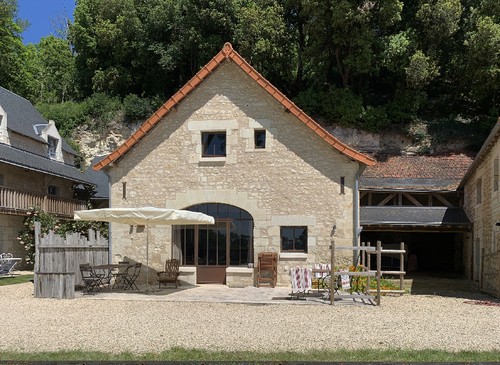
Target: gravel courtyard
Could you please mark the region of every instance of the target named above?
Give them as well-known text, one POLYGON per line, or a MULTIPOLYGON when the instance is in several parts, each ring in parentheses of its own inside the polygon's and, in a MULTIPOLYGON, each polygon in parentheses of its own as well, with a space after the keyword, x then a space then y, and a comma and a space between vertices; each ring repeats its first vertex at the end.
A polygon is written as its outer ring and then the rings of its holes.
POLYGON ((33 298, 33 283, 0 286, 0 304, 4 321, 8 321, 0 340, 0 350, 14 350, 26 352, 68 350, 91 350, 109 352, 157 352, 173 347, 196 348, 210 350, 252 350, 267 352, 283 350, 300 351, 319 349, 358 349, 362 348, 437 349, 452 351, 469 350, 500 350, 500 306, 472 305, 466 298, 434 295, 405 295, 401 297, 384 296, 380 307, 369 305, 296 305, 292 303, 268 304, 250 304, 156 300, 153 296, 144 296, 146 300, 133 300, 126 297, 80 296, 72 300, 38 299, 33 298))

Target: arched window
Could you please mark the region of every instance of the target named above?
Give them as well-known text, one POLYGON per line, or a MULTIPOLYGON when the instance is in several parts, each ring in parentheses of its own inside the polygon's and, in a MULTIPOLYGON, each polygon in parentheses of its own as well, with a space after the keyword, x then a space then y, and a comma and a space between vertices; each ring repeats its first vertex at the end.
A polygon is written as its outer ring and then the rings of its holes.
POLYGON ((253 218, 248 212, 235 206, 218 203, 202 203, 184 209, 203 213, 215 217, 215 225, 179 226, 174 228, 174 246, 178 251, 183 265, 211 266, 246 266, 253 261, 253 218))

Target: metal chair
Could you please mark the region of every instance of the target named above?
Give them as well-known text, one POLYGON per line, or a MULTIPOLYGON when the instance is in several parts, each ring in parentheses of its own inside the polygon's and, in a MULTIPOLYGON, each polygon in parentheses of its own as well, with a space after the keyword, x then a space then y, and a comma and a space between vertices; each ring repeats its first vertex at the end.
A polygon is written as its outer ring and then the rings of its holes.
POLYGON ((89 263, 85 264, 80 264, 80 270, 81 274, 84 285, 83 294, 93 294, 99 291, 102 284, 102 277, 96 274, 89 263))
POLYGON ((126 285, 126 282, 124 278, 129 275, 129 269, 134 266, 132 265, 131 267, 129 261, 121 261, 117 264, 124 265, 130 265, 125 267, 119 268, 117 272, 112 272, 112 276, 114 280, 113 284, 113 288, 118 287, 123 289, 126 285))
POLYGON ((133 271, 131 275, 122 276, 125 282, 123 289, 126 290, 130 289, 135 290, 139 290, 136 284, 135 283, 136 279, 139 277, 142 265, 141 263, 137 263, 133 266, 129 268, 132 269, 133 267, 133 271))
POLYGON ((157 272, 158 278, 158 287, 160 288, 162 284, 165 285, 169 283, 173 283, 176 288, 181 285, 178 278, 180 273, 179 270, 180 263, 178 259, 172 259, 166 260, 165 267, 165 271, 157 272))

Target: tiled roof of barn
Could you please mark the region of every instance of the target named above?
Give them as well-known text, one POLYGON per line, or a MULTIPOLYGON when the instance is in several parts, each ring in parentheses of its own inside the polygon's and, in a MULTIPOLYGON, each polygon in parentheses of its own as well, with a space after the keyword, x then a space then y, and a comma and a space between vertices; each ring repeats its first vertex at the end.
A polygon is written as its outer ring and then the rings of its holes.
POLYGON ((377 157, 377 164, 366 168, 361 177, 360 183, 361 189, 394 189, 417 190, 456 190, 459 184, 473 160, 473 156, 462 154, 456 154, 452 155, 426 156, 381 155, 377 157))

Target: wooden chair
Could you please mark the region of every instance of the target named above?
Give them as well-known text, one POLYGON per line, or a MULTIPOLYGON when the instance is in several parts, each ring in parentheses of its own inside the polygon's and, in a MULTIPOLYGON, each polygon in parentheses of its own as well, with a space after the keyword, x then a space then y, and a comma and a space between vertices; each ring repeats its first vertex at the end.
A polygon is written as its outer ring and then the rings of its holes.
POLYGON ((257 285, 259 288, 261 284, 268 284, 273 287, 275 287, 277 280, 277 274, 278 254, 275 252, 260 252, 258 255, 258 262, 257 285))
POLYGON ((180 273, 179 270, 180 263, 178 259, 172 259, 166 260, 165 267, 165 271, 157 272, 158 278, 159 289, 163 283, 166 287, 166 284, 170 283, 174 283, 175 289, 177 286, 181 286, 180 281, 178 278, 180 273))

